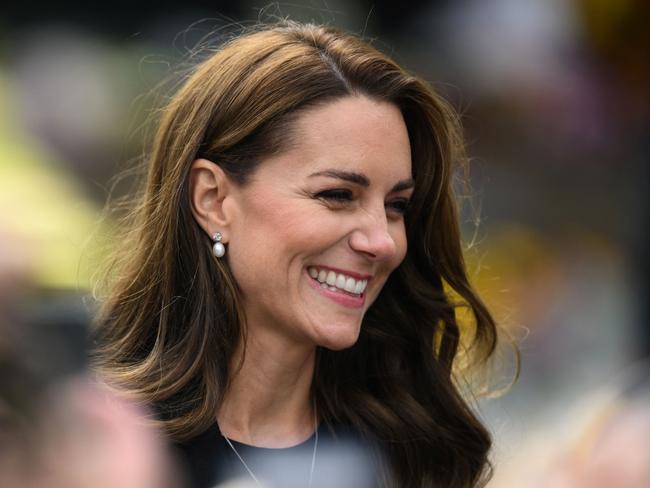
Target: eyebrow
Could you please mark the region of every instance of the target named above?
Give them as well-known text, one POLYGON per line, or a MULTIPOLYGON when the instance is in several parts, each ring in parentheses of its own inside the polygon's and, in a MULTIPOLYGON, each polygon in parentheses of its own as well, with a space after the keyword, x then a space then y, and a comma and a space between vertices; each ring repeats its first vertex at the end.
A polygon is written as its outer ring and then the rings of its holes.
MULTIPOLYGON (((370 180, 366 175, 359 173, 333 169, 329 169, 313 173, 309 177, 323 176, 343 180, 364 187, 370 187, 370 180)), ((392 187, 389 193, 397 192, 413 188, 415 184, 414 179, 410 178, 411 179, 401 180, 392 187)))

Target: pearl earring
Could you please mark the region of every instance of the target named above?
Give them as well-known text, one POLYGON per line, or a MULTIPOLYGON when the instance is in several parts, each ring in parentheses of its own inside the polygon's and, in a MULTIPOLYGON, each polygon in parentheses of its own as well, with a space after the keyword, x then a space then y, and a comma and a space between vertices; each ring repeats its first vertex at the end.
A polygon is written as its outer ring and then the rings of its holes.
POLYGON ((225 254, 225 247, 223 243, 221 242, 222 238, 222 234, 220 232, 216 232, 212 237, 212 240, 214 241, 213 250, 213 254, 218 258, 222 258, 225 254))

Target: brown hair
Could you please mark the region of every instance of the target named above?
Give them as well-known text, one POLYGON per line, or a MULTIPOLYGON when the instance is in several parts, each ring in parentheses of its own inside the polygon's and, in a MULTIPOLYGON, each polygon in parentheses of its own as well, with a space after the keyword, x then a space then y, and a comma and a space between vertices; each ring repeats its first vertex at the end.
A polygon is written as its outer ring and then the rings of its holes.
POLYGON ((410 138, 415 189, 406 218, 408 253, 365 316, 357 344, 341 352, 318 349, 313 391, 319 414, 329 425, 349 425, 374 442, 388 461, 390 482, 400 486, 474 486, 490 472, 487 455, 492 440, 457 389, 452 369, 461 344, 468 344, 479 365, 493 353, 497 336, 494 321, 468 281, 463 260, 457 214, 451 179, 456 165, 465 163, 459 125, 454 111, 424 83, 364 41, 329 27, 286 22, 237 37, 200 64, 165 109, 153 145, 144 192, 130 222, 128 238, 114 263, 119 266, 99 315, 95 358, 100 371, 111 382, 153 406, 171 439, 188 439, 212 425, 228 382, 228 365, 235 348, 245 332, 237 285, 226 264, 212 256, 210 241, 191 216, 187 183, 191 163, 200 156, 217 162, 236 183, 244 185, 261 160, 284 149, 293 121, 304 109, 355 93, 395 104, 402 112, 410 138), (457 300, 450 299, 451 290, 473 314, 473 331, 461 330, 456 316, 457 300))

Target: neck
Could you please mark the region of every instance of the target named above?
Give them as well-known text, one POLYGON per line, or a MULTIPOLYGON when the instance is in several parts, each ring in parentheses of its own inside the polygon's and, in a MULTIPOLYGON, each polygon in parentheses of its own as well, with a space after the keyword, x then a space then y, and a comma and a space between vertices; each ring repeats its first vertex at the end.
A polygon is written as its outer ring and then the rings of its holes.
POLYGON ((232 361, 230 383, 217 416, 218 423, 222 433, 229 438, 243 443, 260 447, 288 447, 301 443, 313 434, 316 421, 311 395, 311 388, 315 358, 315 346, 296 343, 287 338, 278 337, 261 330, 249 330, 246 347, 239 347, 232 361))

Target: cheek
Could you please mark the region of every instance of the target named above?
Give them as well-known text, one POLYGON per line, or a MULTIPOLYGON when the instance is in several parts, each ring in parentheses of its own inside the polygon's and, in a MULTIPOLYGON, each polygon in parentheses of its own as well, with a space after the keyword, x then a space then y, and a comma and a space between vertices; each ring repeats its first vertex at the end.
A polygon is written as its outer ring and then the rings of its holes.
POLYGON ((267 194, 250 200, 241 213, 232 234, 229 253, 231 267, 237 272, 235 277, 248 280, 256 277, 247 275, 258 275, 274 274, 274 279, 283 279, 288 271, 288 266, 296 255, 307 252, 317 244, 317 238, 320 232, 318 223, 303 201, 267 194))
POLYGON ((243 208, 237 223, 236 235, 234 237, 237 241, 246 240, 247 244, 254 242, 261 250, 277 247, 276 243, 286 242, 291 234, 295 231, 299 224, 298 219, 299 215, 294 206, 289 205, 286 199, 267 193, 250 199, 243 208))
POLYGON ((311 252, 315 249, 325 248, 337 239, 344 230, 345 223, 340 216, 327 209, 312 199, 305 197, 272 192, 257 192, 245 203, 241 216, 240 234, 270 252, 284 250, 285 253, 296 252, 311 252))

